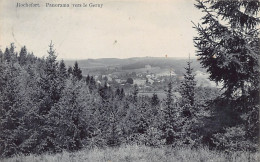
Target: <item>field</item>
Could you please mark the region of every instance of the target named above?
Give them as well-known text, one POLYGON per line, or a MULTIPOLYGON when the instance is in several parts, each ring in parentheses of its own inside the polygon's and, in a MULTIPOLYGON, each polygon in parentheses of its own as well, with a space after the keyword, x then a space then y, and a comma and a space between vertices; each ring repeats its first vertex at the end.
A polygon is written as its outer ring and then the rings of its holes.
POLYGON ((42 162, 40 161, 49 162, 248 162, 258 162, 260 159, 260 154, 258 153, 237 152, 233 152, 229 154, 219 152, 215 151, 211 151, 206 148, 195 149, 183 148, 175 149, 163 147, 164 148, 153 148, 145 146, 131 145, 133 146, 128 145, 126 146, 122 146, 118 148, 97 149, 87 150, 83 150, 73 153, 65 152, 53 155, 48 154, 35 156, 36 155, 22 156, 18 156, 6 159, 0 159, 0 161, 5 162, 42 162))
POLYGON ((165 92, 155 91, 157 92, 139 92, 139 94, 137 95, 142 96, 147 96, 152 97, 154 93, 156 93, 159 98, 160 100, 161 98, 161 100, 166 98, 166 93, 165 92))

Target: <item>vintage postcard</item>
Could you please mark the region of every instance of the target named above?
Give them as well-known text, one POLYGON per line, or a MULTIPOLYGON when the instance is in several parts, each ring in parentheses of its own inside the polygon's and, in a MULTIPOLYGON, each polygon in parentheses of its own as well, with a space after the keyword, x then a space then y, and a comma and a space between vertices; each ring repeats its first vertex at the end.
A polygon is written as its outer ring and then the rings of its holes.
POLYGON ((187 162, 202 161, 259 161, 259 44, 259 18, 260 2, 256 0, 129 0, 0 0, 0 161, 87 161, 91 162, 100 161, 108 162, 121 161, 133 162, 142 161, 183 161, 187 162))

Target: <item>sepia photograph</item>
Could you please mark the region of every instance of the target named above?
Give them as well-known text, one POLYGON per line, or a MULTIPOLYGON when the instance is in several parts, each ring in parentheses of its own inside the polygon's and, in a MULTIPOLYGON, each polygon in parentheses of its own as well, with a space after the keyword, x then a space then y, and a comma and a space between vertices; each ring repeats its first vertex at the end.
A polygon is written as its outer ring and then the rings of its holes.
POLYGON ((0 0, 0 162, 7 162, 260 162, 260 146, 259 113, 260 69, 259 64, 260 46, 259 42, 260 0, 0 0))

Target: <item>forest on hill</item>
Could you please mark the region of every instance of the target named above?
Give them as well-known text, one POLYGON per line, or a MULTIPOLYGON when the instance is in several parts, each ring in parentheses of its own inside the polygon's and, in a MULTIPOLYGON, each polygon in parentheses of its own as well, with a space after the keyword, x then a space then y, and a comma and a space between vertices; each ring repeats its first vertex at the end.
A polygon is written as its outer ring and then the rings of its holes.
MULTIPOLYGON (((144 65, 149 65, 153 67, 159 67, 162 69, 168 68, 169 70, 169 67, 176 69, 178 71, 184 71, 183 69, 183 65, 186 64, 186 63, 188 59, 186 58, 162 57, 134 57, 132 58, 123 58, 125 59, 111 58, 91 59, 83 60, 64 60, 65 64, 69 66, 73 66, 73 64, 77 61, 82 70, 87 69, 103 68, 112 67, 116 67, 123 70, 133 70, 143 68, 146 66, 144 65)), ((196 70, 204 70, 199 63, 198 59, 192 58, 191 60, 193 63, 193 69, 196 70)))
POLYGON ((131 94, 126 95, 123 88, 111 87, 106 84, 102 85, 96 83, 95 79, 91 76, 83 77, 77 62, 75 62, 73 67, 66 67, 64 61, 58 62, 53 48, 53 44, 49 44, 48 57, 44 58, 38 58, 28 52, 24 46, 19 53, 15 51, 14 43, 8 48, 6 48, 4 53, 0 52, 1 60, 1 105, 1 136, 1 148, 2 156, 10 156, 16 154, 22 153, 26 154, 30 153, 59 152, 63 150, 75 151, 87 147, 91 147, 118 146, 122 144, 130 144, 137 143, 152 146, 159 146, 165 144, 180 145, 185 143, 191 145, 196 146, 200 145, 203 140, 206 143, 212 142, 205 137, 201 139, 204 130, 202 121, 206 119, 211 112, 204 106, 210 101, 216 98, 219 90, 216 88, 210 88, 196 87, 190 62, 187 63, 187 70, 186 79, 178 89, 173 89, 173 82, 169 82, 165 100, 161 101, 155 93, 152 97, 138 95, 138 87, 133 85, 131 94), (182 100, 178 101, 173 92, 178 90, 183 96, 182 100))

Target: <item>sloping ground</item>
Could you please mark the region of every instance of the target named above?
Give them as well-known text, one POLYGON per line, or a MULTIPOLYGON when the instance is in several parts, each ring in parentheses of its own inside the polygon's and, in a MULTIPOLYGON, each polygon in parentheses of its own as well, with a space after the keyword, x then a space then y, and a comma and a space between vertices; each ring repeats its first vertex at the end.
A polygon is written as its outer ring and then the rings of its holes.
MULTIPOLYGON (((166 69, 172 68, 176 71, 180 73, 185 71, 184 67, 186 67, 188 59, 189 58, 177 58, 171 57, 167 58, 159 57, 134 57, 132 58, 127 58, 123 59, 115 58, 107 58, 93 59, 89 59, 77 60, 78 63, 80 68, 85 69, 89 69, 105 67, 111 67, 109 66, 116 67, 120 67, 124 70, 127 70, 140 69, 145 67, 145 65, 151 65, 151 67, 153 67, 168 68, 166 69)), ((195 70, 203 70, 200 65, 198 60, 194 59, 191 59, 192 63, 192 68, 195 70)), ((67 66, 73 66, 76 60, 64 60, 67 66)))
POLYGON ((153 148, 145 146, 139 146, 135 145, 129 146, 122 146, 118 148, 97 149, 88 150, 84 150, 73 153, 64 152, 59 154, 51 155, 41 155, 37 156, 33 155, 27 156, 20 156, 7 159, 0 159, 0 161, 5 162, 42 162, 40 161, 49 162, 248 162, 258 162, 260 159, 260 154, 258 153, 235 152, 228 154, 222 153, 215 151, 210 151, 205 148, 201 148, 196 150, 192 150, 188 148, 181 148, 177 149, 167 148, 153 148))

